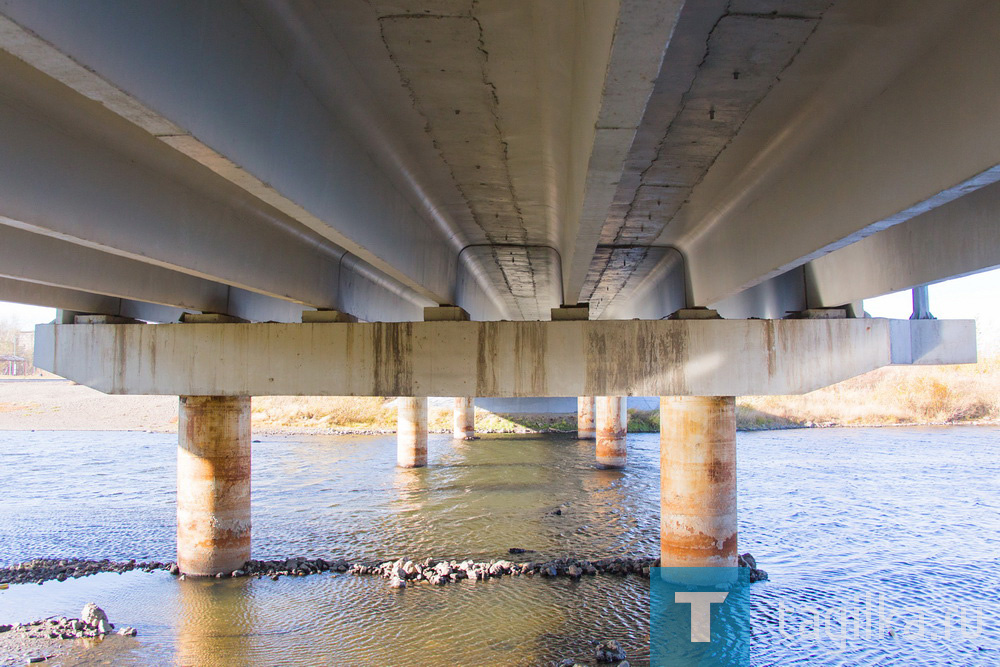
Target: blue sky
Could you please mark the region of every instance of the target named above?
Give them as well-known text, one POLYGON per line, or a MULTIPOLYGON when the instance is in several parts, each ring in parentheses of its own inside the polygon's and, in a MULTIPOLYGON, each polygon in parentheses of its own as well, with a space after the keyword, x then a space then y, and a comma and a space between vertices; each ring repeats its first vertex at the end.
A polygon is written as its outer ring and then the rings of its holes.
MULTIPOLYGON (((981 320, 981 324, 1000 328, 1000 268, 931 285, 929 289, 930 295, 930 309, 933 315, 941 319, 960 319, 969 318, 981 320)), ((912 311, 910 290, 904 291, 865 301, 865 310, 875 317, 908 318, 912 311)), ((0 321, 13 321, 26 330, 37 323, 53 321, 55 313, 54 309, 0 302, 0 321)))

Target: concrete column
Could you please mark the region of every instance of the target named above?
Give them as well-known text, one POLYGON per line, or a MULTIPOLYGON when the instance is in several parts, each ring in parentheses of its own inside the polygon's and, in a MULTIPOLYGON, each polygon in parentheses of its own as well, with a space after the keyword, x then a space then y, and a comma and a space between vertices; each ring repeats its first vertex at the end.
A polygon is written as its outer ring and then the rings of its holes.
POLYGON ((596 439, 595 416, 595 398, 591 396, 578 397, 578 407, 577 411, 578 423, 578 439, 582 439, 591 440, 596 439))
POLYGON ((661 397, 661 566, 666 567, 737 567, 737 489, 735 433, 735 401, 733 397, 661 397))
POLYGON ((475 436, 475 409, 473 397, 456 397, 454 408, 454 439, 461 439, 469 438, 475 436))
POLYGON ((596 459, 598 467, 607 468, 624 468, 626 460, 627 408, 627 397, 595 397, 596 411, 596 459))
POLYGON ((196 396, 181 396, 179 402, 177 487, 177 561, 180 572, 195 576, 211 576, 221 573, 230 573, 241 568, 251 555, 251 401, 249 397, 196 396))
POLYGON ((400 397, 398 401, 397 446, 397 462, 399 466, 409 468, 427 466, 427 398, 400 397))

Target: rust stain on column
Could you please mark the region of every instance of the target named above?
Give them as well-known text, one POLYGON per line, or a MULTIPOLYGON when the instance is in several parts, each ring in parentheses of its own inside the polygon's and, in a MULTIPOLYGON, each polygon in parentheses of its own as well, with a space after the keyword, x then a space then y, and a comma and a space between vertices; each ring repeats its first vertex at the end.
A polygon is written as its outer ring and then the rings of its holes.
POLYGON ((578 422, 578 439, 583 439, 592 440, 596 439, 595 414, 595 398, 592 396, 582 396, 578 398, 578 408, 577 412, 578 422))
POLYGON ((661 397, 661 564, 665 567, 737 567, 737 490, 735 432, 735 401, 733 397, 661 397))
POLYGON ((400 467, 409 468, 427 466, 427 398, 402 397, 398 399, 397 439, 397 462, 400 467))
POLYGON ((182 573, 194 576, 211 576, 240 569, 251 555, 251 402, 249 397, 181 396, 179 402, 179 436, 177 478, 177 564, 182 573))
POLYGON ((456 397, 454 408, 454 439, 462 439, 474 436, 475 432, 475 410, 473 397, 456 397))
POLYGON ((614 397, 600 396, 595 398, 596 412, 596 461, 598 466, 604 468, 624 468, 626 461, 627 412, 626 405, 627 397, 614 397))

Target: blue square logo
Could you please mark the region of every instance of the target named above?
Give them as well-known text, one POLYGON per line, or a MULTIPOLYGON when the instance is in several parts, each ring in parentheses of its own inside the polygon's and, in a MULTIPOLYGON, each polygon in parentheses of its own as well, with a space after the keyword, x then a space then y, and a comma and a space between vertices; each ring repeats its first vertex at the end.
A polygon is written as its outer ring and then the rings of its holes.
POLYGON ((749 571, 745 568, 652 568, 650 572, 650 653, 652 667, 728 667, 748 664, 750 632, 748 577, 749 571))

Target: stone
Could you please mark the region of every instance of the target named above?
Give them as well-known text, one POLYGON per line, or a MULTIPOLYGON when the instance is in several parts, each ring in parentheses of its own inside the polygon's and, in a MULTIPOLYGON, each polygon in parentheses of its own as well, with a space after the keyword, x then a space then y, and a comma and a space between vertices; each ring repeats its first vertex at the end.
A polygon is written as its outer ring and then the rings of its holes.
POLYGON ((390 588, 397 589, 402 589, 406 587, 407 583, 405 580, 395 576, 390 579, 389 584, 390 588))
POLYGON ((108 623, 109 619, 104 611, 94 603, 87 603, 83 608, 81 614, 81 620, 90 627, 98 628, 100 623, 103 622, 108 623))
POLYGON ((180 574, 179 568, 177 564, 175 563, 171 563, 169 567, 169 573, 172 575, 176 576, 180 574))
POLYGON ((446 562, 441 562, 436 565, 434 569, 440 576, 444 577, 450 575, 452 571, 450 564, 446 562))
POLYGON ((113 627, 106 618, 98 622, 97 629, 99 633, 104 634, 111 634, 113 630, 113 627))
POLYGON ((568 575, 573 578, 576 579, 580 578, 583 573, 583 569, 574 564, 569 567, 567 571, 568 575))
POLYGON ((746 553, 739 556, 739 566, 754 569, 756 569, 757 565, 755 558, 749 553, 746 553))
POLYGON ((601 662, 609 663, 613 662, 617 663, 626 659, 626 654, 617 641, 613 640, 607 640, 599 643, 595 652, 596 661, 601 662))

